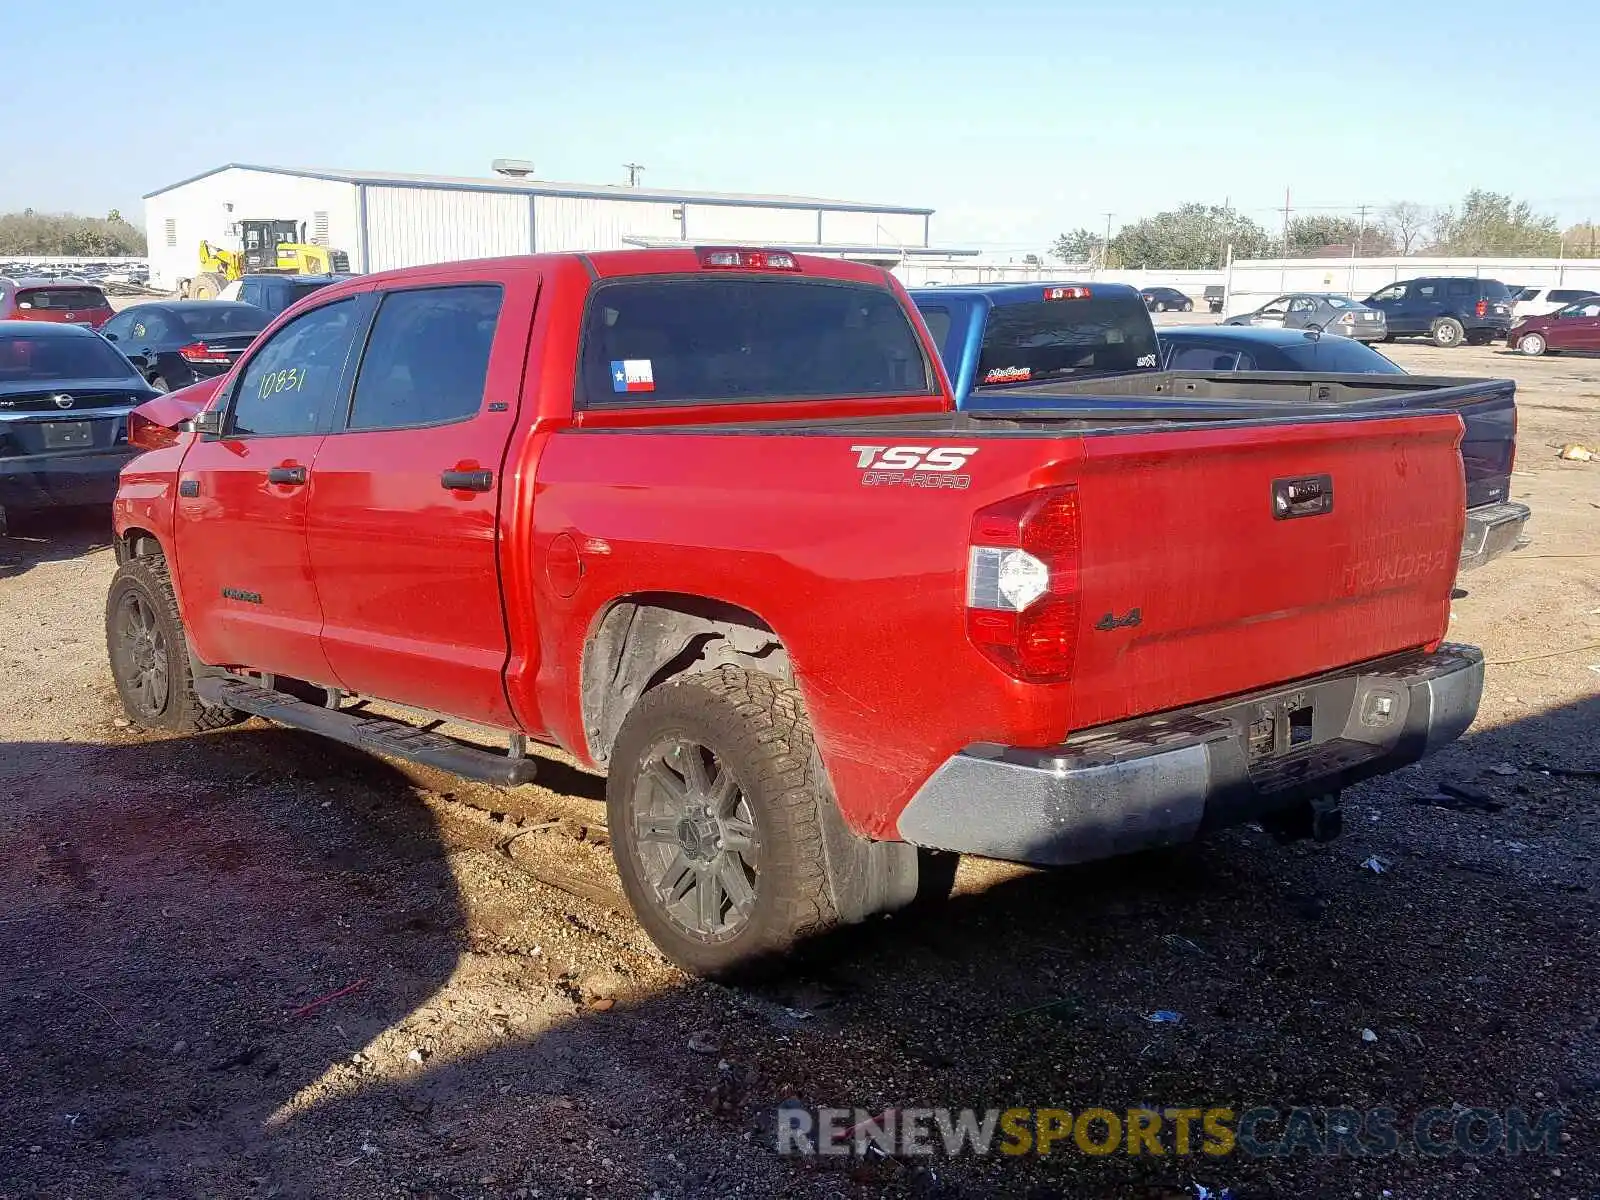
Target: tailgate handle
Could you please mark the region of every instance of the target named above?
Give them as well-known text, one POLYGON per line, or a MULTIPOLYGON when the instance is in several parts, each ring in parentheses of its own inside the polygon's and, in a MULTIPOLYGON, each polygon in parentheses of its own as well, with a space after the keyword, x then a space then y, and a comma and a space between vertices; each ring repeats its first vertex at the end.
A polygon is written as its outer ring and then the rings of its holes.
POLYGON ((1332 511, 1334 495, 1332 476, 1326 475, 1274 480, 1272 486, 1272 506, 1274 519, 1283 520, 1324 514, 1332 511))

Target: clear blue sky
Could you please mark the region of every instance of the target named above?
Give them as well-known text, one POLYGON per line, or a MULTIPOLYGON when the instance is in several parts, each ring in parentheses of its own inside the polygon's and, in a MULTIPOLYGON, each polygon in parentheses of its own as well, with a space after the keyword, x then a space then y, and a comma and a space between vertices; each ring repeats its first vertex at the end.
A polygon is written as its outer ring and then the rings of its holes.
POLYGON ((1515 7, 1499 2, 1187 0, 873 0, 730 4, 693 0, 455 0, 273 0, 255 8, 188 0, 0 0, 0 58, 22 57, 25 87, 10 88, 0 145, 0 207, 101 213, 114 206, 142 221, 142 193, 228 161, 484 175, 493 156, 531 158, 543 179, 623 183, 625 161, 644 163, 646 185, 780 192, 935 207, 934 241, 1019 250, 1037 247, 1067 227, 1128 221, 1189 199, 1233 203, 1269 225, 1288 185, 1295 205, 1345 208, 1402 199, 1445 205, 1474 185, 1517 194, 1569 222, 1600 214, 1600 126, 1590 97, 1600 50, 1600 4, 1550 0, 1515 7))

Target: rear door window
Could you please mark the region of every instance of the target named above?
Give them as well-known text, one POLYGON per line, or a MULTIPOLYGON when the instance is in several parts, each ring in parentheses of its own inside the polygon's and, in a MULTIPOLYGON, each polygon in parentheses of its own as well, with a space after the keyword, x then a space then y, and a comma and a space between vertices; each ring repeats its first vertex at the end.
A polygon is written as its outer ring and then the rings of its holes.
POLYGON ((1096 295, 1093 288, 1088 298, 1041 301, 997 306, 989 314, 976 377, 978 383, 1034 381, 1156 368, 1160 364, 1155 332, 1145 307, 1136 294, 1115 293, 1096 295))
POLYGON ((585 324, 580 382, 581 400, 588 404, 736 402, 936 393, 936 379, 910 318, 891 291, 863 284, 766 276, 633 279, 598 285, 592 292, 585 324))
POLYGON ((473 417, 480 409, 503 292, 497 285, 472 285, 393 292, 383 298, 360 366, 348 425, 351 430, 399 429, 448 423, 473 417))
POLYGON ((1467 280, 1450 280, 1447 284, 1447 295, 1451 298, 1467 298, 1476 297, 1479 287, 1475 281, 1467 280))
POLYGON ((310 434, 322 429, 342 383, 344 369, 361 313, 360 297, 350 297, 312 310, 285 324, 249 359, 235 388, 233 409, 227 424, 227 436, 284 436, 310 434))

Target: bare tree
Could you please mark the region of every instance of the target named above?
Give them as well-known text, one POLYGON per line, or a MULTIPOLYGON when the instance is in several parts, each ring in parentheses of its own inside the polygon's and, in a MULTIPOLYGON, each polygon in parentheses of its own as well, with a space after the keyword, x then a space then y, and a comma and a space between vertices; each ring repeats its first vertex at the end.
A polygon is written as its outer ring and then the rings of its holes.
POLYGON ((1398 201, 1384 208, 1381 219, 1381 227, 1403 255, 1410 255, 1416 249, 1420 249, 1435 218, 1433 211, 1424 206, 1410 201, 1398 201))

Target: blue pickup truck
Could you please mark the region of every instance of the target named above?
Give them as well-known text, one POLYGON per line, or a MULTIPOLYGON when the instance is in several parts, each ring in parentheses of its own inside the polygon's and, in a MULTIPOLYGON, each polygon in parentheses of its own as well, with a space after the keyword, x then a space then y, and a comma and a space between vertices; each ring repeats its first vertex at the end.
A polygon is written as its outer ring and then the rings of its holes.
POLYGON ((1512 381, 1348 372, 1320 367, 1302 371, 1199 371, 1164 369, 1164 348, 1138 291, 1125 285, 1064 283, 922 288, 911 291, 948 373, 959 409, 979 411, 1037 405, 1041 418, 1061 419, 1065 410, 1081 411, 1086 420, 1112 407, 1180 422, 1203 420, 1234 408, 1281 404, 1286 418, 1312 409, 1449 409, 1460 413, 1465 427, 1462 450, 1469 502, 1460 568, 1478 567, 1518 545, 1530 512, 1508 498, 1516 435, 1515 385, 1512 381))

